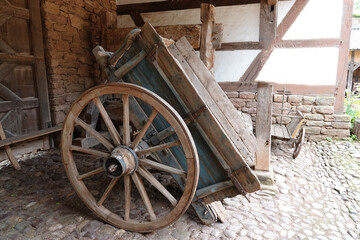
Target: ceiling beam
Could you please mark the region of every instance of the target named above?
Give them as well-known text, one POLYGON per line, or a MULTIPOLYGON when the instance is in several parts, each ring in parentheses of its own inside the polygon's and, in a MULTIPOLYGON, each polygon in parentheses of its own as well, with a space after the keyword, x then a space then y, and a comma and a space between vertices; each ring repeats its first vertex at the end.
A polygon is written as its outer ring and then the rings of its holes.
POLYGON ((156 12, 167 11, 180 10, 200 8, 201 3, 206 3, 214 5, 215 7, 226 6, 240 5, 260 3, 260 0, 202 0, 181 0, 183 1, 175 0, 169 0, 169 1, 142 3, 122 5, 117 5, 117 15, 126 15, 131 14, 131 12, 143 13, 156 12))

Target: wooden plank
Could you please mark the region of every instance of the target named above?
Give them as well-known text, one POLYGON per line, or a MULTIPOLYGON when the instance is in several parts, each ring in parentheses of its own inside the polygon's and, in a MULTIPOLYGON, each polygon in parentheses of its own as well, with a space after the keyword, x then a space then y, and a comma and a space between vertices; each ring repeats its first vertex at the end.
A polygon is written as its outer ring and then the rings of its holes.
POLYGON ((130 13, 130 15, 133 21, 137 27, 142 27, 145 23, 142 17, 139 12, 135 11, 134 11, 130 13))
POLYGON ((21 103, 22 99, 20 97, 8 88, 2 84, 0 82, 0 94, 1 98, 2 98, 9 101, 20 101, 21 103))
POLYGON ((255 169, 258 170, 269 171, 270 167, 271 138, 272 106, 272 86, 266 83, 258 83, 258 97, 256 119, 256 136, 258 145, 258 149, 256 153, 256 160, 255 169))
MULTIPOLYGON (((21 168, 11 149, 10 146, 6 145, 7 146, 4 146, 5 151, 9 161, 10 161, 13 167, 17 170, 21 169, 21 168)), ((6 138, 4 130, 2 125, 0 122, 0 139, 2 140, 6 140, 6 138)))
POLYGON ((29 20, 30 17, 29 10, 24 8, 18 7, 15 6, 8 2, 10 1, 6 0, 0 0, 0 12, 1 12, 10 16, 27 20, 29 20))
POLYGON ((16 64, 10 64, 4 63, 0 65, 0 82, 2 82, 5 78, 7 76, 13 71, 16 66, 16 64))
POLYGON ((23 98, 22 101, 0 101, 0 113, 5 112, 6 112, 17 109, 24 109, 22 110, 28 109, 37 108, 39 104, 38 103, 38 99, 36 98, 32 98, 32 97, 30 98, 23 98))
POLYGON ((39 101, 39 107, 41 130, 52 126, 51 122, 50 107, 48 93, 47 76, 45 63, 42 28, 40 8, 40 0, 33 0, 28 3, 30 14, 30 20, 32 43, 32 49, 35 60, 34 70, 35 72, 37 92, 39 101))
POLYGON ((229 42, 227 43, 222 43, 221 48, 216 50, 226 51, 241 50, 260 50, 262 49, 262 45, 261 47, 260 42, 229 42))
POLYGON ((346 89, 350 91, 352 90, 353 75, 354 71, 354 63, 355 55, 355 51, 351 51, 351 59, 349 64, 347 80, 347 85, 346 89))
POLYGON ((143 50, 131 59, 128 61, 123 65, 117 69, 114 73, 115 76, 119 79, 120 79, 125 75, 138 64, 146 57, 146 54, 144 50, 143 50))
POLYGON ((26 134, 19 136, 9 138, 0 141, 0 147, 1 147, 17 143, 25 141, 36 138, 42 136, 61 131, 62 127, 63 126, 56 126, 54 127, 37 131, 32 133, 26 134))
POLYGON ((154 12, 167 11, 182 10, 189 9, 200 8, 201 3, 206 3, 211 4, 217 7, 220 6, 226 6, 239 5, 259 3, 259 0, 223 0, 219 1, 215 0, 190 0, 192 1, 186 0, 188 1, 164 1, 160 2, 142 3, 135 4, 119 5, 117 7, 117 15, 128 15, 132 13, 130 12, 136 11, 139 13, 145 13, 154 12))
POLYGON ((336 38, 330 38, 328 39, 316 39, 296 40, 282 40, 278 41, 274 44, 274 48, 310 48, 329 47, 339 47, 341 43, 341 40, 336 38))
POLYGON ((220 182, 213 185, 208 186, 204 188, 199 189, 196 191, 196 195, 197 199, 199 199, 203 198, 212 194, 230 187, 234 186, 234 184, 230 180, 228 181, 220 182))
POLYGON ((202 25, 201 29, 200 48, 200 57, 203 62, 208 69, 209 69, 212 74, 214 74, 215 52, 215 50, 212 43, 212 38, 213 26, 215 22, 215 8, 213 5, 209 4, 202 3, 201 6, 201 19, 202 25))
POLYGON ((278 10, 277 1, 275 1, 275 5, 273 4, 274 2, 268 3, 268 0, 261 0, 260 5, 260 16, 259 37, 259 41, 261 45, 265 48, 267 48, 274 40, 276 36, 277 20, 278 10))
POLYGON ((34 56, 26 54, 14 54, 0 53, 0 63, 9 63, 26 64, 32 64, 36 61, 35 60, 34 56))
POLYGON ((335 92, 335 102, 334 106, 336 114, 342 114, 344 111, 344 105, 345 95, 346 81, 348 65, 348 58, 350 43, 350 38, 352 22, 353 5, 354 1, 352 0, 343 0, 343 14, 341 31, 340 38, 342 42, 339 48, 339 56, 338 61, 337 76, 335 92))
POLYGON ((202 84, 214 100, 217 105, 221 110, 232 126, 239 135, 239 136, 244 143, 249 152, 256 152, 256 140, 253 134, 239 121, 237 111, 231 102, 227 97, 220 87, 216 81, 214 77, 208 70, 198 57, 195 52, 185 38, 183 38, 176 42, 176 47, 187 61, 190 66, 202 84))
MULTIPOLYGON (((240 81, 246 81, 253 82, 258 76, 263 67, 269 58, 274 49, 274 45, 281 40, 286 33, 309 1, 310 0, 297 0, 279 25, 276 30, 276 36, 271 43, 267 41, 267 44, 259 54, 242 77, 241 77, 240 81)), ((261 16, 260 19, 261 21, 261 16)))

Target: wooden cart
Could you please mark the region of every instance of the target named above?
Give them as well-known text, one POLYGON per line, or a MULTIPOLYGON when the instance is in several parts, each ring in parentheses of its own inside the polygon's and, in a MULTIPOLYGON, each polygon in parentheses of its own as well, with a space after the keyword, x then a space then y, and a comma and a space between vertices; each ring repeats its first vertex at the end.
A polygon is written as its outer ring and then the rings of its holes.
POLYGON ((300 111, 284 108, 285 90, 284 88, 282 91, 283 95, 282 98, 282 108, 272 108, 280 113, 273 113, 273 117, 278 117, 280 122, 279 124, 272 124, 271 129, 271 136, 274 138, 280 139, 292 142, 292 145, 294 149, 293 156, 294 160, 298 156, 301 150, 304 141, 305 135, 305 128, 301 128, 304 118, 303 114, 300 111), (289 118, 292 120, 287 124, 283 124, 283 118, 289 118))
POLYGON ((216 221, 216 216, 208 205, 214 201, 260 190, 260 183, 248 165, 254 161, 254 153, 256 149, 256 139, 250 130, 245 127, 243 120, 185 38, 175 43, 158 35, 150 24, 145 24, 141 31, 136 29, 129 34, 121 48, 114 53, 106 52, 99 46, 93 51, 98 61, 108 75, 109 83, 92 88, 87 91, 74 102, 65 120, 62 132, 61 147, 63 162, 69 179, 80 198, 94 213, 105 221, 126 230, 144 232, 156 230, 173 223, 186 211, 190 204, 203 222, 210 223, 216 221), (89 147, 77 141, 79 134, 82 138, 87 135, 101 144, 89 147), (95 189, 94 181, 101 181, 107 183, 103 189, 95 189), (168 181, 174 181, 178 189, 164 183, 164 179, 168 181), (155 195, 151 192, 155 189, 160 193, 155 195), (107 129, 107 133, 102 133, 100 128, 107 129), (85 167, 87 161, 93 162, 85 167), (165 203, 159 207, 165 198, 165 203))

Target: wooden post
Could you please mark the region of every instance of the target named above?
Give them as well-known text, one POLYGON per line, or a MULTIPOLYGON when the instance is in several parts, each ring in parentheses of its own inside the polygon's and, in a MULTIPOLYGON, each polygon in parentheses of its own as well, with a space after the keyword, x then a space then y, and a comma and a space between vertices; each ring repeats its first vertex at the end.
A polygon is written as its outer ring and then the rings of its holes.
POLYGON ((213 73, 214 73, 215 50, 212 43, 212 36, 213 28, 215 21, 215 8, 213 5, 209 4, 203 4, 202 2, 201 7, 201 19, 202 25, 201 29, 200 46, 200 57, 201 59, 204 63, 207 68, 213 73))
POLYGON ((343 15, 341 32, 340 37, 342 44, 340 44, 339 51, 338 63, 337 76, 335 91, 335 114, 343 114, 344 110, 345 90, 347 81, 347 76, 348 58, 350 42, 350 37, 352 22, 353 4, 354 0, 343 0, 343 15))
POLYGON ((351 51, 351 60, 349 64, 348 72, 347 85, 347 90, 353 91, 352 90, 353 75, 354 69, 354 63, 355 55, 355 51, 351 51))
POLYGON ((43 41, 42 26, 41 21, 40 4, 40 0, 33 0, 29 2, 30 22, 31 26, 32 48, 35 59, 34 69, 36 78, 37 90, 39 102, 39 108, 41 125, 41 129, 45 129, 51 127, 51 122, 50 107, 48 93, 47 76, 45 62, 43 41))
MULTIPOLYGON (((21 168, 11 149, 10 146, 6 145, 5 147, 4 145, 5 152, 8 157, 8 159, 11 163, 13 167, 17 170, 21 169, 21 168)), ((1 140, 5 140, 6 138, 4 130, 0 121, 0 138, 1 140)))
POLYGON ((272 108, 272 93, 273 89, 272 86, 267 83, 259 82, 258 85, 258 94, 256 120, 256 130, 257 146, 256 159, 255 170, 269 171, 270 167, 270 162, 271 140, 271 130, 272 108))

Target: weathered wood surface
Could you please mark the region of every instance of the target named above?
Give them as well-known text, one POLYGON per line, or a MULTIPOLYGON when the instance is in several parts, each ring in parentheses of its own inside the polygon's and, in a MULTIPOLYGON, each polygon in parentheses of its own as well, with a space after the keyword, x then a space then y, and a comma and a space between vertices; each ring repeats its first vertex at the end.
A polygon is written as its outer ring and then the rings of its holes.
POLYGON ((203 62, 208 69, 209 69, 212 74, 214 74, 215 54, 215 50, 212 43, 212 37, 213 27, 215 23, 215 8, 214 6, 210 4, 202 3, 201 6, 201 20, 202 24, 201 28, 200 47, 200 57, 203 62))
MULTIPOLYGON (((211 150, 199 150, 200 163, 206 171, 200 173, 199 187, 205 187, 221 181, 226 178, 218 178, 214 176, 219 174, 221 169, 214 167, 214 163, 222 162, 228 170, 233 171, 244 168, 248 168, 245 159, 251 157, 251 152, 243 148, 244 157, 240 152, 219 123, 220 121, 214 115, 214 110, 219 115, 237 117, 238 113, 226 96, 215 82, 214 78, 198 57, 197 61, 189 57, 193 53, 187 53, 187 56, 183 56, 191 66, 187 68, 194 72, 192 74, 194 83, 189 80, 189 73, 184 73, 184 68, 179 65, 180 60, 176 61, 165 45, 160 37, 149 24, 145 24, 141 33, 141 41, 140 45, 143 44, 145 49, 149 49, 148 53, 154 52, 154 46, 157 45, 155 52, 156 53, 152 63, 162 78, 151 84, 151 87, 145 82, 140 83, 144 79, 138 79, 134 73, 139 74, 140 70, 149 71, 149 66, 147 61, 141 63, 137 66, 123 78, 126 81, 132 82, 136 80, 145 87, 150 87, 150 89, 171 103, 180 114, 187 111, 193 113, 206 106, 206 110, 194 120, 199 124, 196 128, 210 140, 215 148, 211 150), (170 98, 167 92, 162 88, 164 79, 166 84, 170 86, 175 97, 170 98), (210 152, 217 151, 221 159, 203 158, 210 152), (223 103, 227 101, 232 108, 224 110, 227 114, 222 113, 218 110, 224 108, 223 103), (194 64, 195 65, 200 61, 202 67, 205 71, 192 70, 194 64), (215 98, 208 102, 203 99, 203 95, 206 95, 208 99, 215 98), (209 89, 217 86, 215 90, 211 92, 209 89), (194 63, 190 64, 190 58, 194 63), (157 62, 153 61, 157 58, 157 62), (208 76, 211 76, 210 81, 208 76)), ((250 192, 258 190, 260 186, 257 179, 254 175, 249 174, 250 181, 240 183, 251 187, 245 188, 250 192)), ((200 140, 199 133, 191 131, 198 147, 204 146, 204 140, 200 140)), ((171 46, 170 51, 175 51, 177 46, 171 46)), ((242 137, 246 133, 244 129, 238 127, 237 131, 244 130, 242 137)), ((232 130, 234 135, 238 136, 236 131, 232 130)), ((248 133, 250 140, 252 134, 248 133)), ((133 56, 129 55, 128 60, 133 56)), ((233 130, 232 125, 228 124, 233 130)))
POLYGON ((258 97, 256 119, 256 136, 258 145, 258 149, 256 153, 256 160, 255 169, 258 170, 269 171, 270 167, 271 138, 271 129, 272 107, 272 86, 266 83, 258 83, 258 97))
MULTIPOLYGON (((5 145, 7 146, 4 146, 5 151, 7 156, 13 167, 17 170, 21 169, 21 168, 10 147, 11 146, 5 145)), ((4 130, 1 123, 0 124, 0 136, 1 140, 5 140, 6 138, 4 130)))

